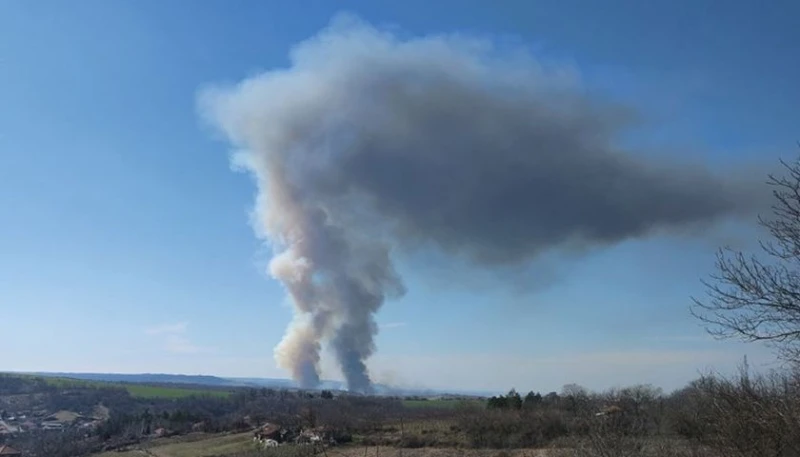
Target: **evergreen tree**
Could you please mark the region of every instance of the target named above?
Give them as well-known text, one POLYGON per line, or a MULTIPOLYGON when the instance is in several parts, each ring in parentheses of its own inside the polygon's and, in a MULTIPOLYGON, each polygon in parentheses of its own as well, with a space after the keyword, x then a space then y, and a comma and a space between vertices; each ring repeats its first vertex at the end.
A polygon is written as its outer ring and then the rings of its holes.
POLYGON ((523 401, 519 393, 513 388, 512 388, 506 396, 507 400, 507 408, 514 409, 518 410, 522 408, 523 401))

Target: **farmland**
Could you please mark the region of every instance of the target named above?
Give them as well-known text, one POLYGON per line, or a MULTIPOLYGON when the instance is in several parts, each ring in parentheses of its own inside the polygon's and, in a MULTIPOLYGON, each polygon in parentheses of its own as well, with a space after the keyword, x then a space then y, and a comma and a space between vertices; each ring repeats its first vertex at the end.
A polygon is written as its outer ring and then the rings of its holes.
MULTIPOLYGON (((240 434, 206 434, 189 437, 161 439, 120 452, 114 451, 96 454, 92 457, 205 457, 235 455, 258 455, 250 433, 240 434)), ((360 445, 349 445, 328 449, 323 453, 318 449, 311 448, 281 447, 259 454, 277 457, 301 457, 316 454, 332 457, 388 457, 392 456, 415 457, 444 457, 454 455, 451 448, 428 448, 402 449, 378 446, 360 445)), ((509 457, 555 457, 559 455, 558 450, 549 450, 520 449, 507 452, 509 457)), ((492 450, 478 449, 462 449, 456 454, 460 457, 496 457, 498 452, 492 450)))
POLYGON ((179 437, 158 439, 146 444, 133 447, 129 450, 120 452, 116 451, 95 454, 95 457, 145 457, 149 456, 164 457, 202 457, 233 454, 250 451, 254 448, 251 433, 243 433, 239 434, 202 434, 189 437, 179 437))
POLYGON ((203 396, 226 397, 230 395, 230 389, 212 389, 205 386, 177 385, 154 385, 116 382, 92 381, 68 378, 54 377, 45 378, 46 383, 52 386, 60 388, 88 387, 101 388, 121 388, 127 390, 133 397, 142 398, 181 398, 193 396, 203 396))

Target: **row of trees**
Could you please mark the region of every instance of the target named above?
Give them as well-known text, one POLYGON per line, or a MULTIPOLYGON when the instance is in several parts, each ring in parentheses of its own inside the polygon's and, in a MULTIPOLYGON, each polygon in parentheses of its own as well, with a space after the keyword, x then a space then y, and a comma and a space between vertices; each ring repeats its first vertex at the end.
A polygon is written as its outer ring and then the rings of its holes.
POLYGON ((490 397, 487 401, 487 409, 506 409, 519 410, 523 408, 533 408, 543 403, 546 399, 550 400, 558 396, 554 391, 544 398, 540 393, 531 391, 523 397, 513 388, 504 396, 496 396, 490 397))

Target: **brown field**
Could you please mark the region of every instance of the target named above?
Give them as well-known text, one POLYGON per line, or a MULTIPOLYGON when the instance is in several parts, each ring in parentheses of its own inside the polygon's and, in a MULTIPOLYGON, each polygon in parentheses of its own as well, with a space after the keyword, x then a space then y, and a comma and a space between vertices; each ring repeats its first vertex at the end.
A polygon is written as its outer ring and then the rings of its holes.
MULTIPOLYGON (((239 434, 195 434, 181 437, 158 439, 143 445, 139 448, 122 451, 111 451, 95 455, 94 457, 207 457, 242 454, 256 449, 252 441, 252 434, 248 432, 239 434)), ((327 447, 324 451, 320 450, 316 454, 329 457, 500 457, 554 457, 562 454, 557 450, 531 449, 517 449, 505 451, 486 449, 464 449, 452 447, 431 447, 410 449, 373 445, 351 444, 345 446, 327 447)), ((297 455, 297 445, 286 445, 281 447, 264 451, 265 456, 297 455)), ((310 447, 305 455, 315 454, 310 447)))
POLYGON ((470 437, 457 426, 457 421, 450 419, 427 419, 406 422, 388 421, 377 425, 371 431, 353 436, 353 441, 344 445, 320 447, 286 444, 272 449, 260 449, 252 440, 252 432, 230 434, 192 433, 187 435, 156 439, 127 450, 102 453, 93 457, 310 457, 314 456, 329 457, 576 457, 594 457, 598 455, 619 457, 638 456, 680 457, 714 455, 707 453, 699 453, 700 449, 689 446, 685 440, 662 437, 652 437, 637 441, 641 446, 630 447, 634 442, 617 449, 610 441, 601 447, 606 450, 600 454, 588 452, 591 443, 567 437, 555 440, 540 448, 476 448, 471 445, 470 437))
POLYGON ((60 422, 65 423, 69 423, 74 422, 76 418, 80 417, 80 414, 71 411, 61 410, 52 415, 60 422))
POLYGON ((453 457, 556 457, 564 454, 558 450, 538 449, 524 449, 504 450, 445 448, 417 448, 413 449, 386 447, 365 447, 349 446, 326 450, 329 457, 453 457))
POLYGON ((205 457, 240 453, 253 450, 252 433, 243 433, 241 434, 195 434, 172 438, 156 439, 137 448, 120 452, 112 451, 94 455, 99 457, 205 457))
POLYGON ((402 423, 398 421, 393 421, 376 428, 372 433, 362 436, 355 436, 353 441, 357 444, 378 445, 397 445, 405 441, 407 447, 467 447, 467 436, 458 429, 456 419, 431 419, 429 420, 419 420, 402 423))

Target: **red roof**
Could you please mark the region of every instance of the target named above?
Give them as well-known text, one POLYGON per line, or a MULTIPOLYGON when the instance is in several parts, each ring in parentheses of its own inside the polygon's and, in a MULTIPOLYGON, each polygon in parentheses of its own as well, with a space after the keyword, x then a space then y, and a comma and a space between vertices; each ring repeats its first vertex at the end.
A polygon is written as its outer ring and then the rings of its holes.
POLYGON ((21 452, 9 446, 5 445, 0 445, 0 455, 9 456, 17 456, 21 455, 21 452))

